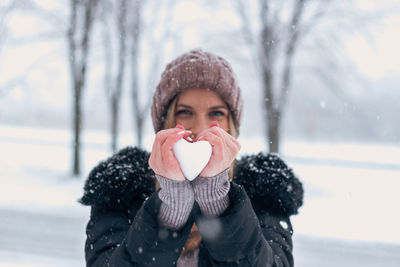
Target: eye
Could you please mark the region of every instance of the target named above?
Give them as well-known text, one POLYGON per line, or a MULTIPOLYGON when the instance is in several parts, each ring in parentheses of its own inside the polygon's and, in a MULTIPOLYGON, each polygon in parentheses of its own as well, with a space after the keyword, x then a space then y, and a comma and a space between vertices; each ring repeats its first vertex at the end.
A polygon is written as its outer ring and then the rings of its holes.
POLYGON ((176 115, 190 115, 191 113, 191 111, 183 109, 176 111, 176 115))
POLYGON ((215 111, 210 112, 210 116, 215 116, 220 117, 221 116, 225 116, 225 113, 221 111, 217 110, 215 111))

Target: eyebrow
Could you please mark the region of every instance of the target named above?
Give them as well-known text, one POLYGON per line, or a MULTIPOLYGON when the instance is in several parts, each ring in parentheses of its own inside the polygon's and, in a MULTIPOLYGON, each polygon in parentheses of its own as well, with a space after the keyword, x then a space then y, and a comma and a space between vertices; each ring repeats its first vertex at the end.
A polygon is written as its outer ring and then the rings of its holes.
POLYGON ((229 109, 225 106, 219 105, 221 106, 214 106, 208 108, 215 110, 216 109, 223 109, 227 110, 229 109))
MULTIPOLYGON (((229 109, 225 106, 221 105, 217 106, 208 107, 211 109, 224 109, 228 110, 229 109)), ((193 109, 191 106, 183 104, 178 104, 177 107, 180 107, 193 109)))
POLYGON ((178 104, 177 107, 181 107, 188 108, 192 109, 192 107, 188 105, 180 104, 178 104))

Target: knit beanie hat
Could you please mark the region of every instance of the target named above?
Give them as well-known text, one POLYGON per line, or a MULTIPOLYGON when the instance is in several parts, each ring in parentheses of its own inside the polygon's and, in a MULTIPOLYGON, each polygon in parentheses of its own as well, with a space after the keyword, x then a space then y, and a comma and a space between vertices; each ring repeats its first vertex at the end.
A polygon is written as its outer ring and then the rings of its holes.
POLYGON ((236 128, 239 129, 243 106, 241 92, 233 73, 231 66, 226 60, 216 55, 197 49, 191 51, 180 56, 167 65, 161 76, 161 80, 156 88, 151 109, 152 120, 155 132, 162 130, 164 125, 169 105, 177 94, 185 90, 192 88, 207 88, 212 90, 219 94, 226 103, 232 115, 236 128))

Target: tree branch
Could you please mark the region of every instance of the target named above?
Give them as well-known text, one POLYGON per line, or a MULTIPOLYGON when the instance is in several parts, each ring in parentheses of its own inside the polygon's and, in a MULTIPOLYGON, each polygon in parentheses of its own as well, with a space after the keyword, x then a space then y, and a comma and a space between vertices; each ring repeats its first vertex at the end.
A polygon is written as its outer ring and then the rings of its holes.
POLYGON ((325 16, 326 12, 329 8, 329 6, 332 2, 332 0, 326 0, 323 2, 319 2, 319 6, 318 11, 314 12, 314 14, 308 22, 307 24, 303 24, 298 30, 302 32, 301 34, 303 37, 307 35, 312 29, 312 28, 316 26, 321 19, 325 16))
MULTIPOLYGON (((94 18, 94 11, 98 2, 98 0, 88 0, 86 3, 85 13, 84 20, 84 31, 82 40, 81 44, 82 50, 81 60, 80 67, 80 72, 83 78, 84 76, 85 78, 87 63, 88 52, 89 46, 89 37, 93 22, 94 18)), ((84 83, 83 79, 81 82, 84 83)))
POLYGON ((71 71, 72 81, 75 82, 77 77, 76 62, 76 44, 75 37, 76 33, 77 15, 77 10, 78 0, 71 0, 70 17, 70 19, 69 28, 67 32, 67 36, 69 47, 69 57, 70 67, 71 71))
POLYGON ((249 46, 254 47, 255 47, 255 44, 254 35, 252 31, 250 26, 251 24, 249 20, 248 16, 246 12, 246 9, 244 5, 242 0, 237 0, 235 1, 236 5, 236 9, 242 21, 242 26, 241 30, 245 40, 248 44, 249 46))
POLYGON ((118 11, 119 11, 118 23, 119 37, 119 50, 118 61, 119 61, 116 81, 115 92, 115 98, 119 98, 121 94, 125 67, 126 44, 126 36, 127 24, 126 20, 127 4, 127 0, 121 0, 121 4, 118 11))
MULTIPOLYGON (((156 70, 159 68, 161 59, 164 57, 162 53, 163 49, 162 48, 171 36, 172 34, 172 29, 171 25, 173 20, 172 15, 172 8, 176 5, 176 0, 171 0, 169 4, 167 4, 167 8, 165 20, 162 25, 165 25, 165 30, 162 38, 160 39, 154 49, 160 54, 155 55, 152 64, 151 70, 156 70)), ((156 81, 156 76, 151 74, 150 73, 147 85, 149 93, 155 91, 156 81)), ((150 109, 152 102, 152 94, 149 94, 145 105, 141 113, 144 117, 150 109)))
POLYGON ((298 46, 300 35, 300 31, 296 29, 299 27, 303 12, 305 3, 308 0, 297 0, 290 23, 288 26, 290 35, 287 44, 286 42, 284 65, 282 83, 280 93, 280 97, 278 103, 278 107, 282 111, 286 104, 289 93, 292 75, 292 65, 294 55, 296 50, 298 46))

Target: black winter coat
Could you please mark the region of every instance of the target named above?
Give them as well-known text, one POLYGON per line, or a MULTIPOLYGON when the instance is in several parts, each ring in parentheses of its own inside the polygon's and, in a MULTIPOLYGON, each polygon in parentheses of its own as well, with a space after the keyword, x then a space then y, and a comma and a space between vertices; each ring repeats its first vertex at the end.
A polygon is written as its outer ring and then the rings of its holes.
POLYGON ((92 206, 90 219, 86 230, 87 236, 85 251, 87 266, 114 266, 118 267, 139 266, 175 266, 194 222, 196 223, 202 236, 199 255, 199 267, 204 266, 293 266, 292 247, 292 229, 289 216, 297 213, 303 199, 303 188, 301 183, 283 161, 275 155, 262 153, 252 156, 245 156, 236 163, 233 181, 228 195, 230 202, 228 209, 218 218, 207 218, 202 215, 196 202, 186 225, 178 231, 160 227, 156 221, 161 202, 155 189, 155 180, 153 171, 148 166, 149 153, 137 148, 128 147, 96 166, 89 175, 84 188, 84 195, 79 201, 83 204, 92 206))

